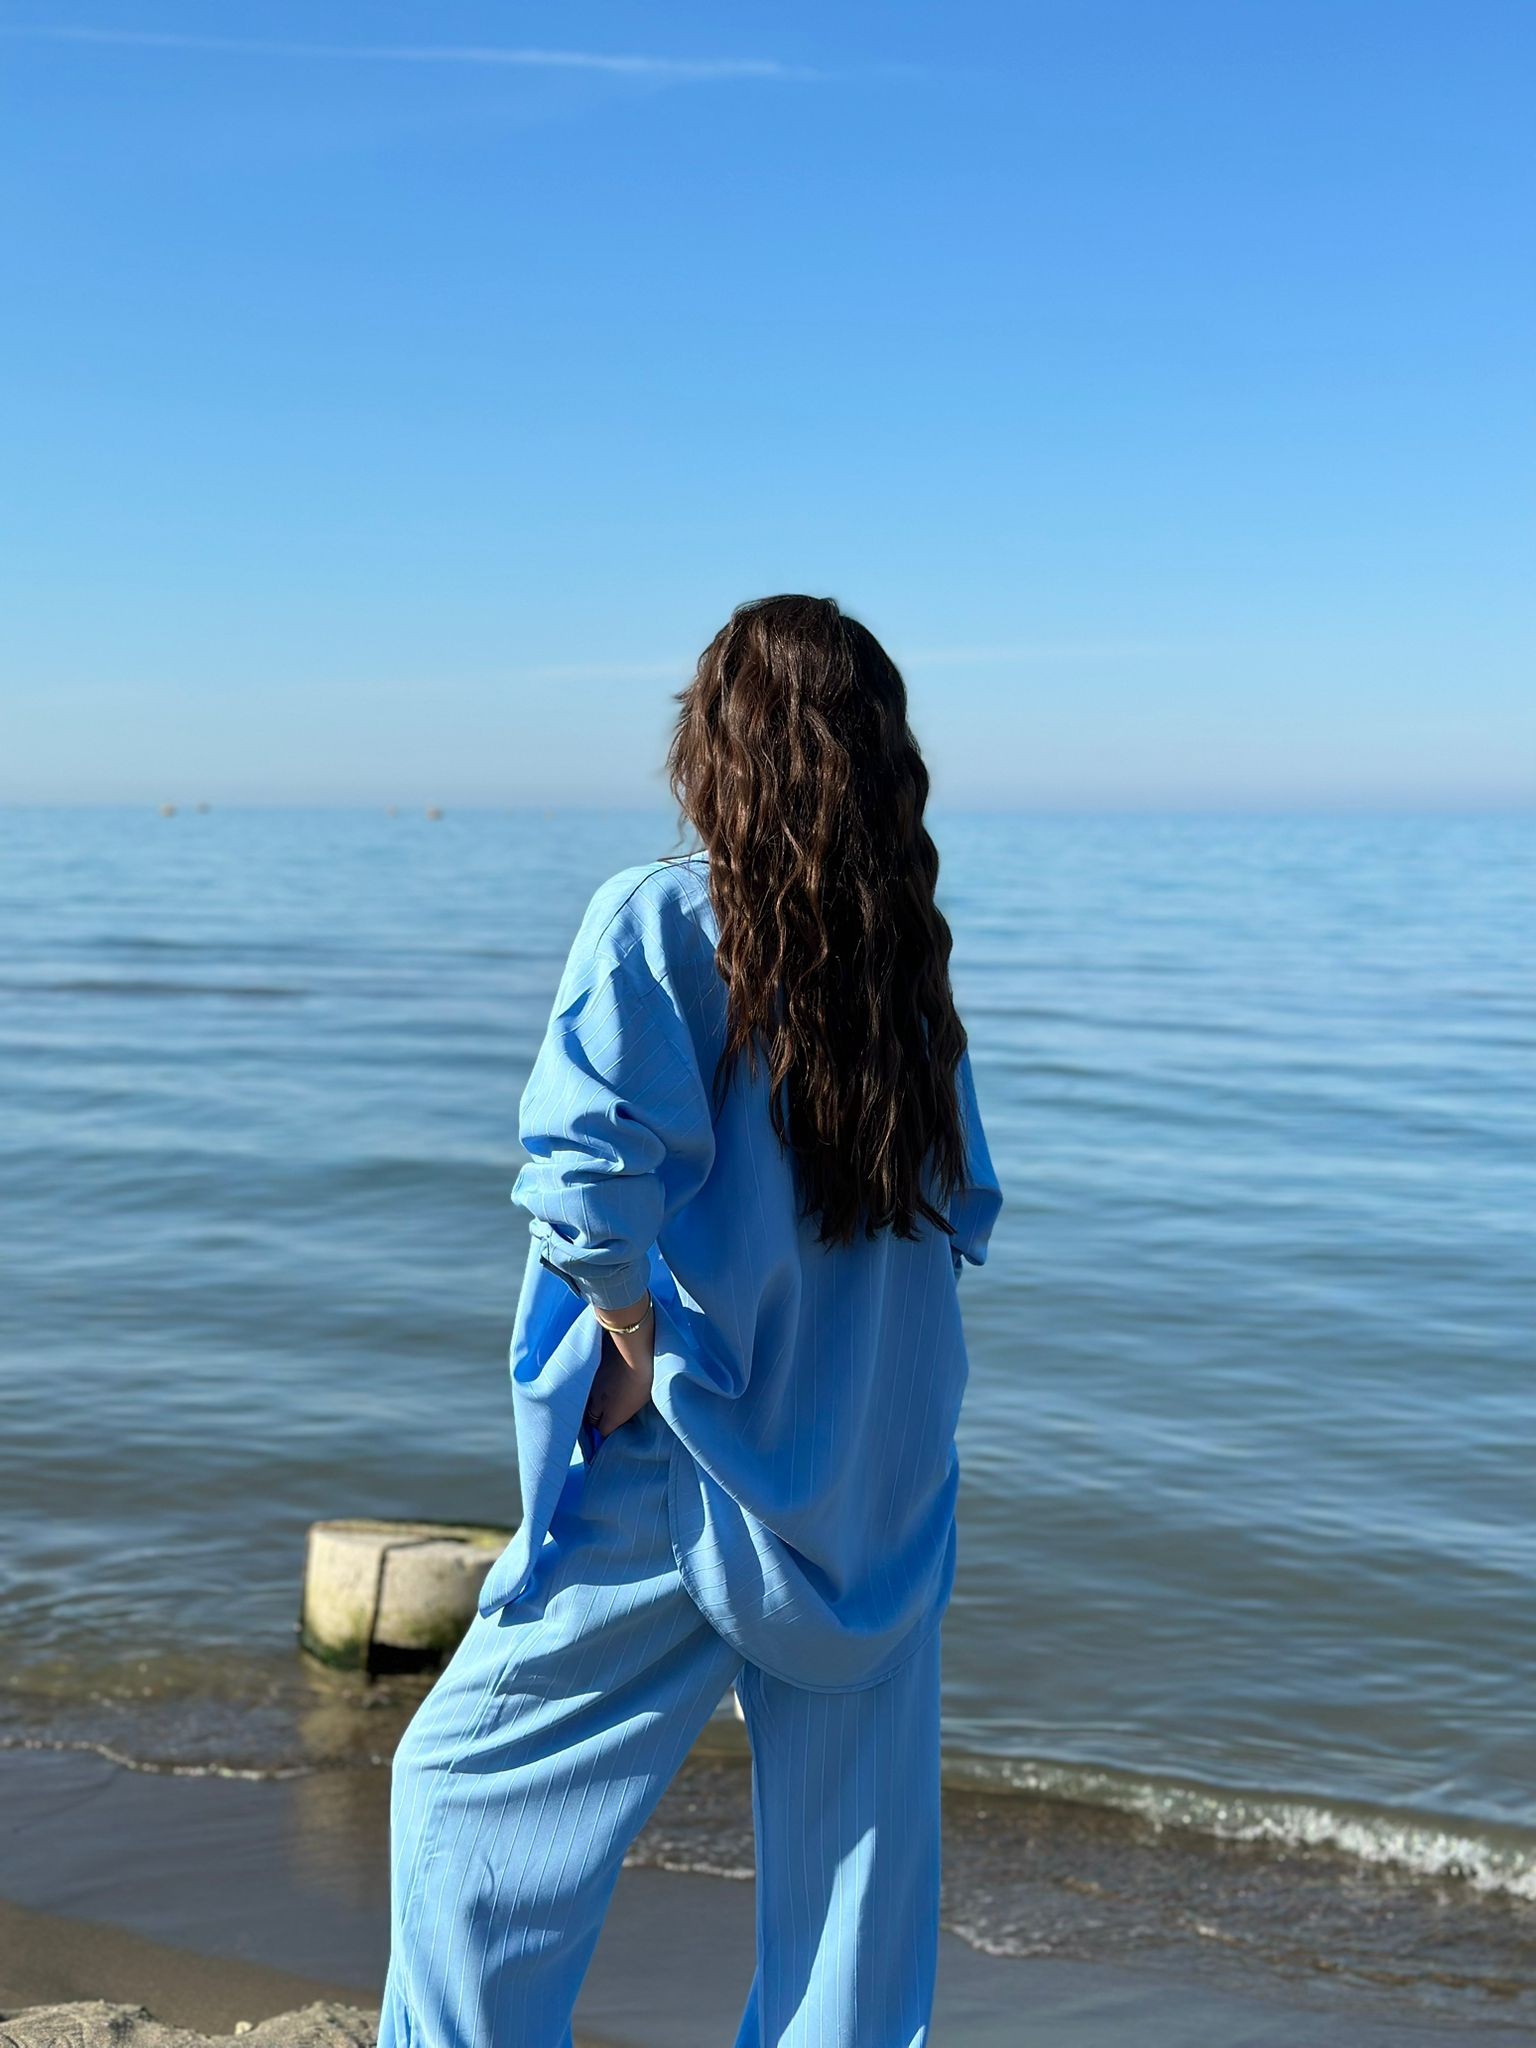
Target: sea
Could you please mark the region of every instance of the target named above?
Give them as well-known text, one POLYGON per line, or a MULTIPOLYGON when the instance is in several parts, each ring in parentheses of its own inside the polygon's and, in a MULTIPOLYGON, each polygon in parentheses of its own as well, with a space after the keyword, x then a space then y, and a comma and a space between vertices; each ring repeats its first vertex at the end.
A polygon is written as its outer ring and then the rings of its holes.
MULTIPOLYGON (((1496 2036, 1536 2028, 1536 815, 1018 815, 936 815, 956 990, 1006 1203, 985 1265, 960 1283, 970 1352, 956 1590, 945 1624, 946 1924, 990 1953, 1162 1963, 1496 2036)), ((327 1673, 299 1653, 294 1630, 307 1525, 349 1513, 512 1523, 518 1503, 506 1359, 527 1228, 512 1204, 519 1098, 581 910, 606 875, 686 844, 665 812, 6 809, 0 823, 0 1744, 14 1752, 83 1750, 149 1774, 385 1774, 422 1682, 327 1673)), ((742 1875, 741 1801, 723 1761, 635 1847, 636 1860, 742 1875)))

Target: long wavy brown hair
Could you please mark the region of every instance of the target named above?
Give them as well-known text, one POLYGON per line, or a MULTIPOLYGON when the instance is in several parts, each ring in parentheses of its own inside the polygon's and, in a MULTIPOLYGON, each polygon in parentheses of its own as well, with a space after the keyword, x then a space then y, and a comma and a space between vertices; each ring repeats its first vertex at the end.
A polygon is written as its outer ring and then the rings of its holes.
POLYGON ((781 1145, 793 1150, 805 1214, 819 1219, 820 1241, 842 1245, 887 1229, 906 1239, 918 1235, 918 1218, 950 1230, 940 1206, 964 1180, 965 1147, 956 1076, 966 1041, 950 986, 951 931, 935 900, 939 855, 923 821, 930 779, 908 722, 904 679, 872 634, 831 600, 784 594, 742 605, 704 652, 680 702, 666 767, 680 812, 709 855, 709 887, 719 929, 717 964, 728 991, 728 1030, 714 1078, 717 1106, 740 1059, 755 1076, 766 1061, 774 1129, 781 1145))

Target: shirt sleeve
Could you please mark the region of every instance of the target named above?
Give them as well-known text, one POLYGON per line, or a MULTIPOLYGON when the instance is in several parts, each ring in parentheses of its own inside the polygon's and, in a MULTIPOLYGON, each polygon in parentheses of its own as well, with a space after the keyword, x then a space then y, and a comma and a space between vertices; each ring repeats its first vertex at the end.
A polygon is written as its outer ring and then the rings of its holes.
POLYGON ((594 943, 585 924, 572 954, 520 1106, 519 1137, 528 1158, 516 1177, 511 1199, 528 1213, 541 1260, 595 1307, 611 1311, 637 1301, 649 1285, 649 1253, 668 1218, 701 1187, 714 1161, 714 1140, 709 1101, 691 1033, 664 971, 639 939, 594 943))
POLYGON ((966 1141, 966 1171, 964 1185, 953 1195, 948 1212, 952 1228, 951 1251, 957 1279, 965 1262, 979 1266, 985 1263, 992 1230, 1003 1201, 980 1113, 969 1051, 965 1051, 957 1073, 957 1085, 966 1141))

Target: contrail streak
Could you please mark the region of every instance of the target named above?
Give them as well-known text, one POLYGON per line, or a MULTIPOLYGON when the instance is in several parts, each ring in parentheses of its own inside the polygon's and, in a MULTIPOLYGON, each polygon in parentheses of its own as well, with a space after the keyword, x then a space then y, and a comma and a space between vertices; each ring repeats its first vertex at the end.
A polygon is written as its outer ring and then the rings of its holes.
POLYGON ((0 26, 0 37, 15 40, 278 59, 368 62, 394 64, 568 70, 682 82, 702 82, 755 79, 783 83, 813 82, 826 76, 816 70, 765 58, 694 58, 493 45, 336 44, 238 38, 72 26, 0 26))

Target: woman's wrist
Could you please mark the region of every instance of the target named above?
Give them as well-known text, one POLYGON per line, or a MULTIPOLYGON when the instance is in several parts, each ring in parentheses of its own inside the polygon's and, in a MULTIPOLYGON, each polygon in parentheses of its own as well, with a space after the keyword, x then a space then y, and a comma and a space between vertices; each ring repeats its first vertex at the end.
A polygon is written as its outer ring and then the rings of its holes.
POLYGON ((618 1336, 634 1335, 643 1329, 653 1310, 653 1301, 648 1289, 641 1298, 627 1307, 602 1311, 593 1306, 593 1313, 600 1326, 610 1334, 618 1336))

